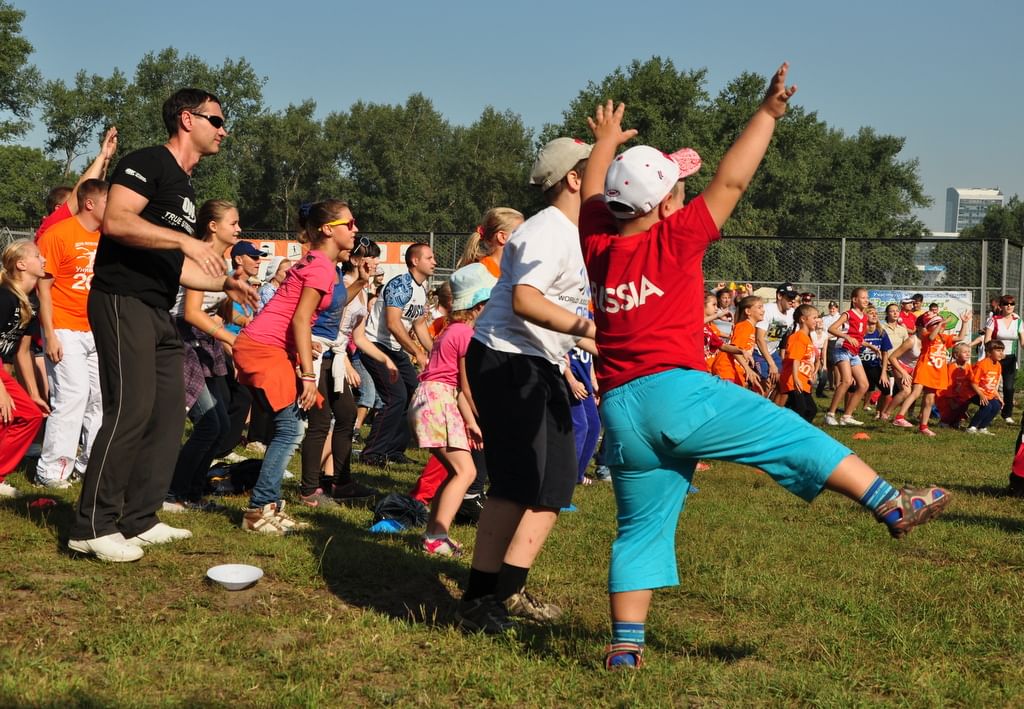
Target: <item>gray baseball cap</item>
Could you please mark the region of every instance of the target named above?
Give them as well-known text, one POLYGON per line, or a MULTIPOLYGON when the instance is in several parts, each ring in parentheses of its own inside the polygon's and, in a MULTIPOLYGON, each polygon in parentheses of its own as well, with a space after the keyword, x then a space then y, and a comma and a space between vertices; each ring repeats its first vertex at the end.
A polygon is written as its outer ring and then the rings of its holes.
POLYGON ((568 172, 580 161, 589 157, 593 146, 578 139, 570 138, 558 138, 549 142, 541 148, 530 174, 530 185, 540 185, 542 190, 546 191, 565 177, 568 172))

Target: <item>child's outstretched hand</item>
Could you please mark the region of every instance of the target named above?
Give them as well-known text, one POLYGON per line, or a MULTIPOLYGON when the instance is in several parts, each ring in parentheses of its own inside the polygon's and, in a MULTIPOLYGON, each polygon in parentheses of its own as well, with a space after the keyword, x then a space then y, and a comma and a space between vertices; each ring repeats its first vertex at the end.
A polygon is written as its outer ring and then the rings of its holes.
POLYGON ((608 100, 604 106, 598 105, 593 118, 587 117, 589 127, 597 141, 613 141, 616 146, 623 144, 637 135, 638 131, 634 129, 623 130, 621 124, 624 113, 625 105, 620 102, 616 108, 612 101, 608 100))
POLYGON ((761 108, 774 118, 779 119, 785 114, 789 99, 796 93, 797 89, 796 85, 786 88, 785 81, 788 70, 788 63, 784 62, 774 75, 762 104, 761 108))

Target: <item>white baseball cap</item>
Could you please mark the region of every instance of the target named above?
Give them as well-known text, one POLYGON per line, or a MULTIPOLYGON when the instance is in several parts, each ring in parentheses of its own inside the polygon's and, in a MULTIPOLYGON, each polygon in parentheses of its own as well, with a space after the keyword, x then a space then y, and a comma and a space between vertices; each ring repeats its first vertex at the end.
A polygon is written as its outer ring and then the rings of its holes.
POLYGON ((605 183, 605 198, 609 208, 617 218, 626 219, 642 216, 657 207, 678 181, 698 171, 701 164, 700 156, 691 148, 684 148, 669 155, 649 146, 635 146, 618 155, 608 170, 605 183))

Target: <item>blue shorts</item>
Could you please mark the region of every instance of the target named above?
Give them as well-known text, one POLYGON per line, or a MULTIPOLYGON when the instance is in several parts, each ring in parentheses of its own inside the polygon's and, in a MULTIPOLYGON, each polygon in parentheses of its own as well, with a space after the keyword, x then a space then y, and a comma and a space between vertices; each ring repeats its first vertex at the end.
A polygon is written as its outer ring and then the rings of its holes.
POLYGON ((848 349, 840 345, 835 348, 834 359, 836 363, 844 361, 849 362, 850 366, 863 366, 859 355, 851 353, 848 349))
POLYGON ((785 488, 809 502, 817 496, 836 466, 852 452, 793 412, 747 390, 701 371, 674 369, 633 380, 603 395, 600 410, 605 429, 605 462, 610 466, 617 505, 618 534, 612 548, 608 590, 613 593, 678 585, 675 551, 676 528, 698 459, 731 461, 760 468, 785 488))
MULTIPOLYGON (((755 349, 753 350, 754 369, 762 379, 767 380, 769 376, 770 371, 767 360, 762 356, 759 350, 755 349)), ((773 361, 777 367, 777 371, 781 373, 783 363, 781 355, 777 349, 771 356, 773 361)))

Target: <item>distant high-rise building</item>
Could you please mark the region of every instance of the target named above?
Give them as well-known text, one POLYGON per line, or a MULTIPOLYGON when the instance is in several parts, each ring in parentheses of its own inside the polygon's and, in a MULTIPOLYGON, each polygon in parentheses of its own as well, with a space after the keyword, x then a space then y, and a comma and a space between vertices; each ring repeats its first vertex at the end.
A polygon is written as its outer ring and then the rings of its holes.
POLYGON ((945 227, 946 232, 961 232, 965 229, 980 223, 989 209, 996 205, 1002 206, 1005 198, 999 189, 955 188, 947 188, 947 197, 945 227))

